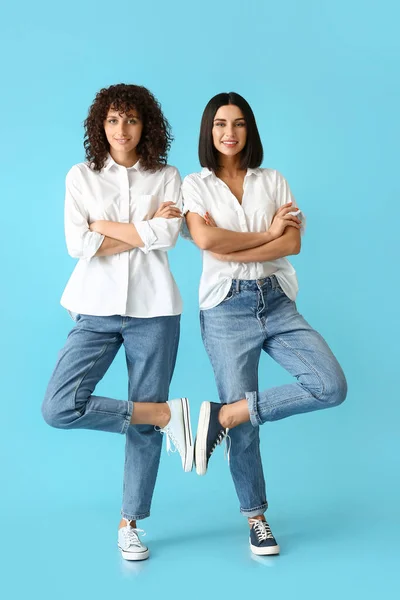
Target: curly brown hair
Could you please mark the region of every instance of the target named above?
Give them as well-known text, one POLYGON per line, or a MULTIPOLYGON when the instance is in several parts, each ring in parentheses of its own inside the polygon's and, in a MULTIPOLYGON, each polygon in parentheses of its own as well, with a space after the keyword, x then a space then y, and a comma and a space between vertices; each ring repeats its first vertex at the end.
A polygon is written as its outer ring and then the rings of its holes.
POLYGON ((143 123, 143 128, 140 141, 136 149, 142 165, 147 170, 154 171, 160 169, 167 161, 167 155, 173 139, 170 126, 163 114, 159 103, 150 91, 142 86, 123 84, 117 84, 100 90, 97 94, 94 101, 89 109, 87 118, 84 122, 85 131, 84 144, 86 158, 93 170, 100 171, 104 165, 110 148, 104 129, 104 121, 111 107, 120 113, 126 113, 133 109, 138 111, 143 123))

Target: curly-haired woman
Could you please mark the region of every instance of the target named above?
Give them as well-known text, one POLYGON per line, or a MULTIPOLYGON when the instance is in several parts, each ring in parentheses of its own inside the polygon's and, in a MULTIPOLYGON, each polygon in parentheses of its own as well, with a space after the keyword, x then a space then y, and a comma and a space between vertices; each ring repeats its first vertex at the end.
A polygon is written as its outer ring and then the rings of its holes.
POLYGON ((167 437, 167 447, 172 442, 180 453, 184 470, 192 469, 193 449, 188 400, 184 398, 168 401, 169 386, 175 363, 179 337, 181 298, 168 264, 167 251, 175 245, 181 224, 180 176, 176 168, 165 163, 172 138, 169 125, 156 99, 145 87, 121 84, 100 90, 89 110, 85 125, 86 162, 73 166, 66 178, 65 225, 68 253, 79 260, 60 301, 76 322, 61 352, 47 389, 42 409, 47 424, 64 429, 91 429, 126 434, 126 446, 122 514, 118 535, 118 544, 123 557, 129 560, 143 560, 150 553, 140 539, 136 521, 148 517, 159 464, 163 432, 167 437), (122 344, 125 350, 129 381, 128 400, 118 400, 93 395, 94 389, 109 368, 122 344))
POLYGON ((203 250, 203 269, 200 286, 200 316, 203 341, 213 367, 221 403, 204 402, 201 407, 195 447, 196 470, 199 475, 205 475, 213 449, 230 433, 230 467, 242 513, 249 521, 251 551, 258 555, 279 554, 279 547, 264 516, 268 505, 259 445, 259 425, 298 414, 334 406, 343 402, 346 396, 347 384, 341 368, 324 339, 305 320, 298 312, 295 302, 298 287, 296 273, 286 257, 300 252, 301 213, 284 177, 277 170, 259 168, 263 157, 263 150, 253 111, 245 99, 236 93, 222 93, 211 99, 204 110, 200 131, 199 156, 203 171, 185 177, 182 187, 187 223, 194 242, 203 250), (262 350, 266 352, 295 378, 296 382, 260 391, 258 387, 258 365, 262 350))

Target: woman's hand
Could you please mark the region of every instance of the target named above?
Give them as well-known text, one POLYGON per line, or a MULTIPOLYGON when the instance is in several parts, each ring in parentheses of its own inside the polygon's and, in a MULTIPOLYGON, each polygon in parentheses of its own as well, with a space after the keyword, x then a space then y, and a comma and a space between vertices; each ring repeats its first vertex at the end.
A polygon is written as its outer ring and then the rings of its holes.
POLYGON ((206 212, 204 216, 204 219, 206 223, 206 225, 213 227, 217 227, 217 226, 214 220, 210 214, 208 213, 210 212, 206 212))
POLYGON ((301 229, 301 220, 297 217, 288 213, 298 209, 292 206, 292 202, 289 202, 281 207, 277 210, 274 216, 270 227, 268 230, 274 240, 280 237, 288 226, 293 227, 297 229, 301 229))
POLYGON ((102 226, 105 222, 106 223, 108 222, 104 220, 97 220, 90 224, 89 227, 90 231, 96 232, 98 233, 102 233, 102 226))
POLYGON ((163 202, 159 207, 153 217, 154 218, 160 217, 169 219, 174 218, 181 218, 182 214, 181 210, 174 205, 174 202, 169 201, 167 202, 163 202))

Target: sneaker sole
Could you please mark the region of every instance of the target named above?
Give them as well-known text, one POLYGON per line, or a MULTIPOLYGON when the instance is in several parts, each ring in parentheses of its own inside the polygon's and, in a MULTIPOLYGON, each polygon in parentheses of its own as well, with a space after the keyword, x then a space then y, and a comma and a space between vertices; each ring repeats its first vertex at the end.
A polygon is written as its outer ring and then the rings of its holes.
POLYGON ((206 444, 210 418, 210 403, 206 401, 202 403, 200 410, 196 440, 195 446, 196 468, 196 473, 199 475, 205 475, 207 470, 206 444))
POLYGON ((186 449, 184 463, 184 472, 189 472, 192 470, 193 466, 194 450, 192 433, 190 417, 189 402, 187 398, 181 398, 182 411, 184 424, 185 438, 186 449))
POLYGON ((139 561, 144 560, 149 558, 149 550, 147 549, 146 551, 134 553, 135 552, 128 552, 123 550, 119 547, 122 556, 125 560, 132 561, 139 561))
POLYGON ((277 555, 280 553, 280 549, 279 545, 268 547, 260 548, 255 546, 250 543, 250 548, 252 552, 253 553, 257 555, 277 555))

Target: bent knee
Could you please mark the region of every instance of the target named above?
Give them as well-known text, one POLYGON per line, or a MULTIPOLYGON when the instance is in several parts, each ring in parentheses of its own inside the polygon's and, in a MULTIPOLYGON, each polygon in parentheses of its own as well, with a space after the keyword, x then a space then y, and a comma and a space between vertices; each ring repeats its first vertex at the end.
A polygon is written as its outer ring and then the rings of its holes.
POLYGON ((339 405, 343 403, 347 396, 348 387, 346 379, 343 373, 341 372, 336 374, 327 381, 323 396, 320 399, 329 407, 334 407, 339 405))
POLYGON ((44 421, 50 426, 55 428, 62 429, 68 428, 71 424, 76 418, 74 411, 70 410, 64 410, 60 409, 60 404, 55 397, 46 396, 42 404, 41 410, 44 421))

